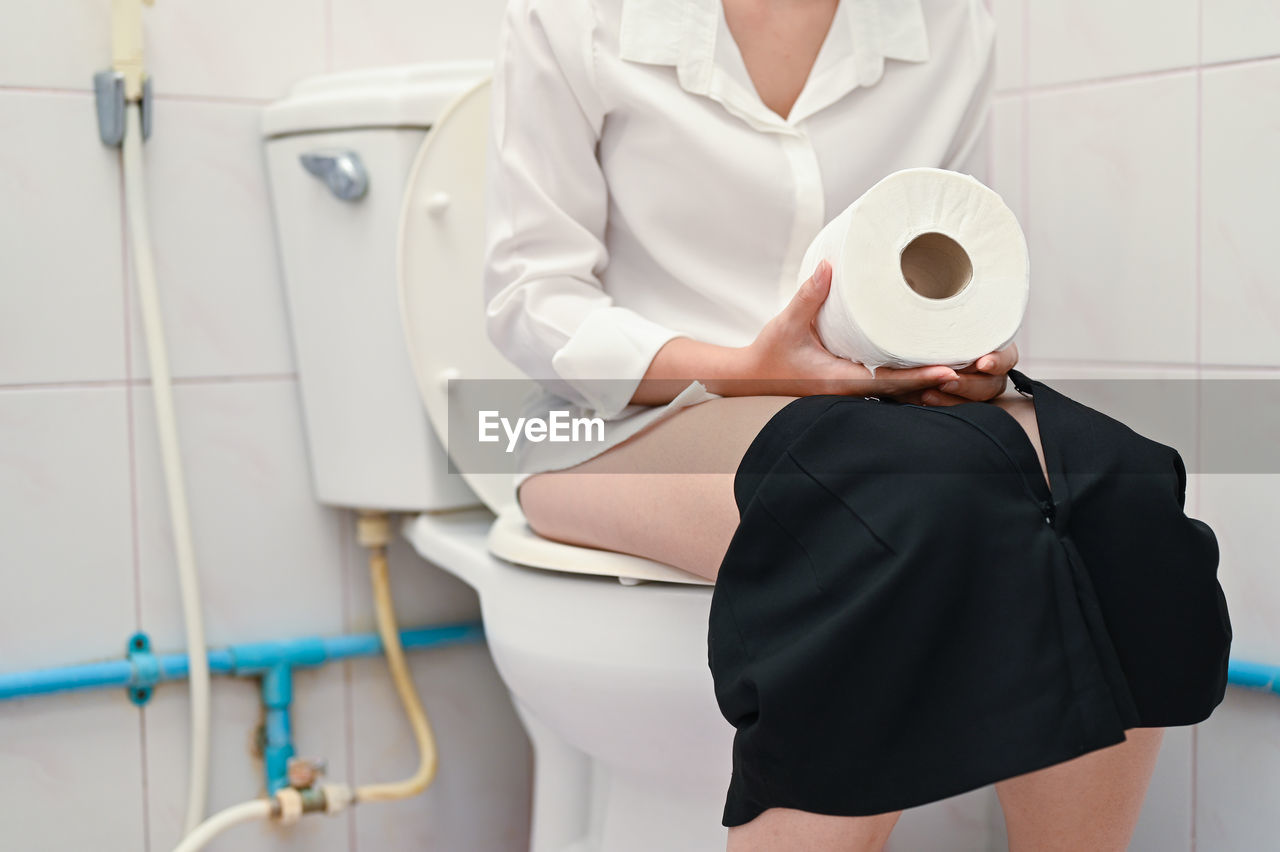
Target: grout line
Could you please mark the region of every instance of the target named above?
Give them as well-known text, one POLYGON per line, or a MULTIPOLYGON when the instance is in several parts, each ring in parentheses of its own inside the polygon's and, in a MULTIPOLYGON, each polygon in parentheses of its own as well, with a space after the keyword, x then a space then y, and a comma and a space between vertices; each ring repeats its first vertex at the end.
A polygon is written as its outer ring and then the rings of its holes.
POLYGON ((130 503, 130 513, 134 584, 135 625, 137 630, 142 630, 143 621, 142 612, 139 493, 136 462, 137 454, 136 417, 132 389, 133 379, 131 271, 131 248, 128 241, 127 208, 125 204, 123 166, 122 161, 118 180, 120 192, 120 209, 123 322, 123 350, 125 377, 123 382, 104 385, 122 388, 126 400, 130 503))
POLYGON ((333 15, 332 0, 325 0, 324 7, 324 38, 325 48, 324 52, 326 72, 333 72, 333 15))
POLYGON ((0 391, 50 390, 103 389, 122 387, 127 387, 131 384, 129 379, 112 379, 110 380, 91 380, 69 381, 0 383, 0 391))
MULTIPOLYGON (((1022 0, 1022 77, 1023 89, 1020 114, 1022 136, 1020 148, 1021 194, 1022 229, 1025 235, 1029 232, 1032 219, 1031 206, 1031 170, 1030 165, 1031 133, 1029 84, 1030 76, 1030 27, 1031 5, 1030 0, 1022 0)), ((1018 355, 1030 358, 1033 351, 1030 324, 1025 318, 1022 324, 1022 340, 1027 352, 1018 355)))
POLYGON ((229 105, 262 106, 273 102, 274 98, 245 96, 227 96, 177 93, 156 93, 153 97, 158 101, 191 102, 229 105))
MULTIPOLYGON (((60 390, 126 388, 139 388, 150 387, 151 381, 148 377, 133 378, 131 374, 131 364, 126 369, 126 378, 119 379, 0 383, 0 393, 7 391, 60 390)), ((184 385, 232 384, 264 382, 279 382, 296 381, 299 376, 296 372, 275 373, 214 375, 175 377, 171 380, 175 386, 184 385)))
MULTIPOLYGON (((143 622, 139 492, 136 461, 137 456, 136 415, 130 383, 132 379, 132 313, 130 280, 131 258, 128 236, 123 160, 120 155, 117 177, 119 196, 122 285, 121 294, 123 317, 123 355, 126 381, 122 386, 126 407, 131 553, 134 593, 135 627, 139 632, 143 629, 143 622)), ((144 852, 149 852, 151 845, 151 829, 149 799, 149 764, 146 711, 144 706, 138 706, 141 796, 141 810, 144 852)))
POLYGON ((1280 380, 1280 365, 1272 364, 1237 364, 1187 361, 1183 362, 1139 361, 1104 359, 1041 357, 1023 358, 1024 363, 1030 362, 1036 365, 1070 366, 1074 365, 1096 367, 1113 367, 1118 370, 1137 369, 1162 369, 1191 371, 1198 377, 1206 377, 1221 374, 1244 373, 1273 374, 1280 380))
MULTIPOLYGON (((1167 78, 1183 74, 1197 73, 1206 70, 1212 71, 1280 62, 1280 53, 1265 56, 1201 63, 1156 70, 1074 80, 1032 86, 1026 73, 1022 87, 999 90, 995 95, 1009 97, 1028 94, 1052 94, 1077 91, 1109 85, 1167 78)), ((1029 58, 1024 56, 1024 66, 1029 64, 1029 58)), ((1027 39, 1025 32, 1026 28, 1024 19, 1024 45, 1027 39)), ((1026 15, 1030 14, 1029 5, 1026 15)))
MULTIPOLYGON (((1204 372, 1202 339, 1203 335, 1203 215, 1202 207, 1203 189, 1203 64, 1204 0, 1197 0, 1196 94, 1195 167, 1194 175, 1195 195, 1195 243, 1194 252, 1195 274, 1195 339, 1196 379, 1201 380, 1204 372)), ((1198 797, 1198 739, 1199 725, 1194 725, 1191 732, 1190 779, 1189 851, 1196 852, 1198 841, 1197 805, 1198 797)), ((1196 437, 1196 466, 1202 465, 1204 451, 1202 418, 1203 396, 1199 380, 1195 387, 1194 425, 1196 437)), ((1198 518, 1204 481, 1200 477, 1195 490, 1191 509, 1198 518)))
MULTIPOLYGON (((191 376, 173 379, 174 385, 240 384, 245 383, 276 382, 296 381, 299 375, 295 372, 285 372, 283 373, 271 373, 232 375, 217 375, 191 376)), ((134 385, 143 386, 150 386, 150 378, 136 380, 134 385)))
MULTIPOLYGON (((225 96, 183 93, 157 93, 152 96, 159 101, 193 102, 240 105, 262 106, 272 102, 273 98, 229 95, 225 96)), ((94 97, 93 89, 10 85, 0 84, 0 93, 75 96, 94 97)))
POLYGON ((7 94, 43 94, 69 96, 79 96, 92 97, 95 93, 90 89, 48 87, 18 86, 0 84, 0 93, 7 94))
POLYGON ((141 779, 142 793, 141 810, 143 825, 143 852, 150 852, 151 846, 151 824, 149 796, 148 751, 146 720, 146 707, 138 707, 141 762, 142 766, 141 779))
MULTIPOLYGON (((337 510, 339 529, 339 551, 342 580, 342 616, 344 632, 350 633, 352 629, 351 595, 354 572, 351 557, 351 551, 353 543, 351 529, 354 518, 348 510, 337 510)), ((355 712, 353 693, 353 661, 347 660, 342 664, 345 750, 349 783, 354 787, 356 783, 355 712)), ((358 852, 357 809, 348 809, 348 844, 350 852, 358 852)))
POLYGON ((1084 358, 1076 357, 1066 358, 1044 357, 1028 357, 1023 360, 1040 364, 1058 366, 1071 366, 1075 365, 1093 367, 1110 367, 1118 370, 1135 369, 1150 369, 1193 370, 1200 366, 1193 362, 1122 360, 1111 358, 1084 358))

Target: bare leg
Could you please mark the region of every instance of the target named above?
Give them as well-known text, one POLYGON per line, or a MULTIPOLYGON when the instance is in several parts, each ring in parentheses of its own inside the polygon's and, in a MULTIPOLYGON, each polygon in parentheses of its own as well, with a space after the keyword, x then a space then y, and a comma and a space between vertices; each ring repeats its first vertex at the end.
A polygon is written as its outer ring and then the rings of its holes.
MULTIPOLYGON (((1125 851, 1135 828, 1162 740, 1163 728, 1138 728, 1127 730, 1125 742, 1049 767, 995 784, 1005 816, 1011 852, 1075 852, 1082 849, 1091 852, 1125 851)), ((1031 402, 1011 393, 997 400, 1027 431, 1044 467, 1043 452, 1031 402)))
POLYGON ((1011 852, 1124 852, 1132 837, 1157 757, 1163 733, 1161 728, 1138 728, 1127 730, 1125 742, 1062 763, 995 784, 1005 817, 1011 852))
POLYGON ((544 537, 575 544, 634 554, 671 565, 713 580, 739 521, 732 490, 734 473, 748 446, 768 420, 793 398, 785 397, 735 397, 711 400, 683 410, 602 455, 568 470, 531 476, 520 488, 520 503, 532 529, 544 537))
MULTIPOLYGON (((684 410, 607 452, 569 470, 531 476, 521 487, 520 501, 531 528, 546 538, 646 557, 713 580, 739 520, 732 492, 734 473, 748 446, 770 418, 793 398, 787 397, 735 397, 711 400, 684 410), (656 470, 681 472, 645 473, 656 470)), ((1027 432, 1044 464, 1032 402, 1012 392, 994 401, 1012 415, 1027 432)))
MULTIPOLYGON (((532 528, 545 537, 577 544, 636 554, 714 579, 739 519, 732 491, 734 473, 747 448, 764 424, 791 399, 783 397, 743 397, 711 400, 681 412, 601 456, 569 470, 533 476, 521 486, 520 501, 532 528), (641 473, 653 469, 689 471, 678 473, 641 473)), ((1127 743, 997 784, 1014 850, 1121 850, 1133 829, 1159 745, 1158 731, 1133 730, 1127 743)), ((775 807, 729 832, 729 852, 771 852, 778 849, 879 851, 886 841, 901 812, 858 818, 828 816, 775 807)), ((994 401, 1018 420, 1045 464, 1032 402, 1011 392, 994 401)))
POLYGON ((837 817, 784 808, 771 808, 745 825, 729 828, 727 852, 777 852, 781 850, 803 849, 807 852, 878 852, 883 849, 902 811, 866 817, 837 817))

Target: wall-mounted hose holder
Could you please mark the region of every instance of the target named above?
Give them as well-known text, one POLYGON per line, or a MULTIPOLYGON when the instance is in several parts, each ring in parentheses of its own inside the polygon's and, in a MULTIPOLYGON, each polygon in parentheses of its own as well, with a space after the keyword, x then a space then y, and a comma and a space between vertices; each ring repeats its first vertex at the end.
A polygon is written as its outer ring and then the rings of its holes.
POLYGON ((152 653, 151 641, 145 632, 137 632, 129 638, 127 648, 127 658, 133 669, 133 676, 126 692, 131 702, 139 706, 145 706, 151 699, 154 693, 154 685, 160 681, 160 663, 152 653))
MULTIPOLYGON (((109 147, 121 147, 127 128, 126 113, 126 77, 121 71, 105 70, 94 74, 94 87, 99 133, 102 143, 109 147)), ((139 102, 143 141, 150 139, 153 111, 152 102, 152 79, 148 76, 142 79, 141 96, 139 102)))

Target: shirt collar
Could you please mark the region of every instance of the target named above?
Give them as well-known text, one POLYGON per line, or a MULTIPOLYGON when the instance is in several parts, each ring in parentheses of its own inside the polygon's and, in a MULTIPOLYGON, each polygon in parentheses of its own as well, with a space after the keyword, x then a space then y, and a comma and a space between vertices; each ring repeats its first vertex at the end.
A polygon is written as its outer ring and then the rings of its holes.
POLYGON ((872 86, 882 78, 885 58, 922 63, 930 57, 921 0, 841 0, 830 30, 802 93, 785 121, 762 103, 751 86, 742 84, 726 67, 726 56, 737 56, 736 45, 717 43, 717 32, 729 37, 723 22, 721 0, 623 0, 620 36, 620 58, 640 63, 675 66, 680 85, 692 93, 711 97, 759 129, 785 129, 826 107, 856 87, 872 86))

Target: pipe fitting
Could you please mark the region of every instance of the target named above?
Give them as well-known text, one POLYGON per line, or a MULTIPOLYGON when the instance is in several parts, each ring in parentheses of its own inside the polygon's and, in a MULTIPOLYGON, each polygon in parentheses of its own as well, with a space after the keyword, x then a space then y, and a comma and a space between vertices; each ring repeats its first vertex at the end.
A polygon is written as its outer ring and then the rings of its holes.
POLYGON ((385 548, 390 542, 390 517, 387 512, 362 510, 357 513, 357 523, 356 527, 357 541, 363 548, 385 548))

